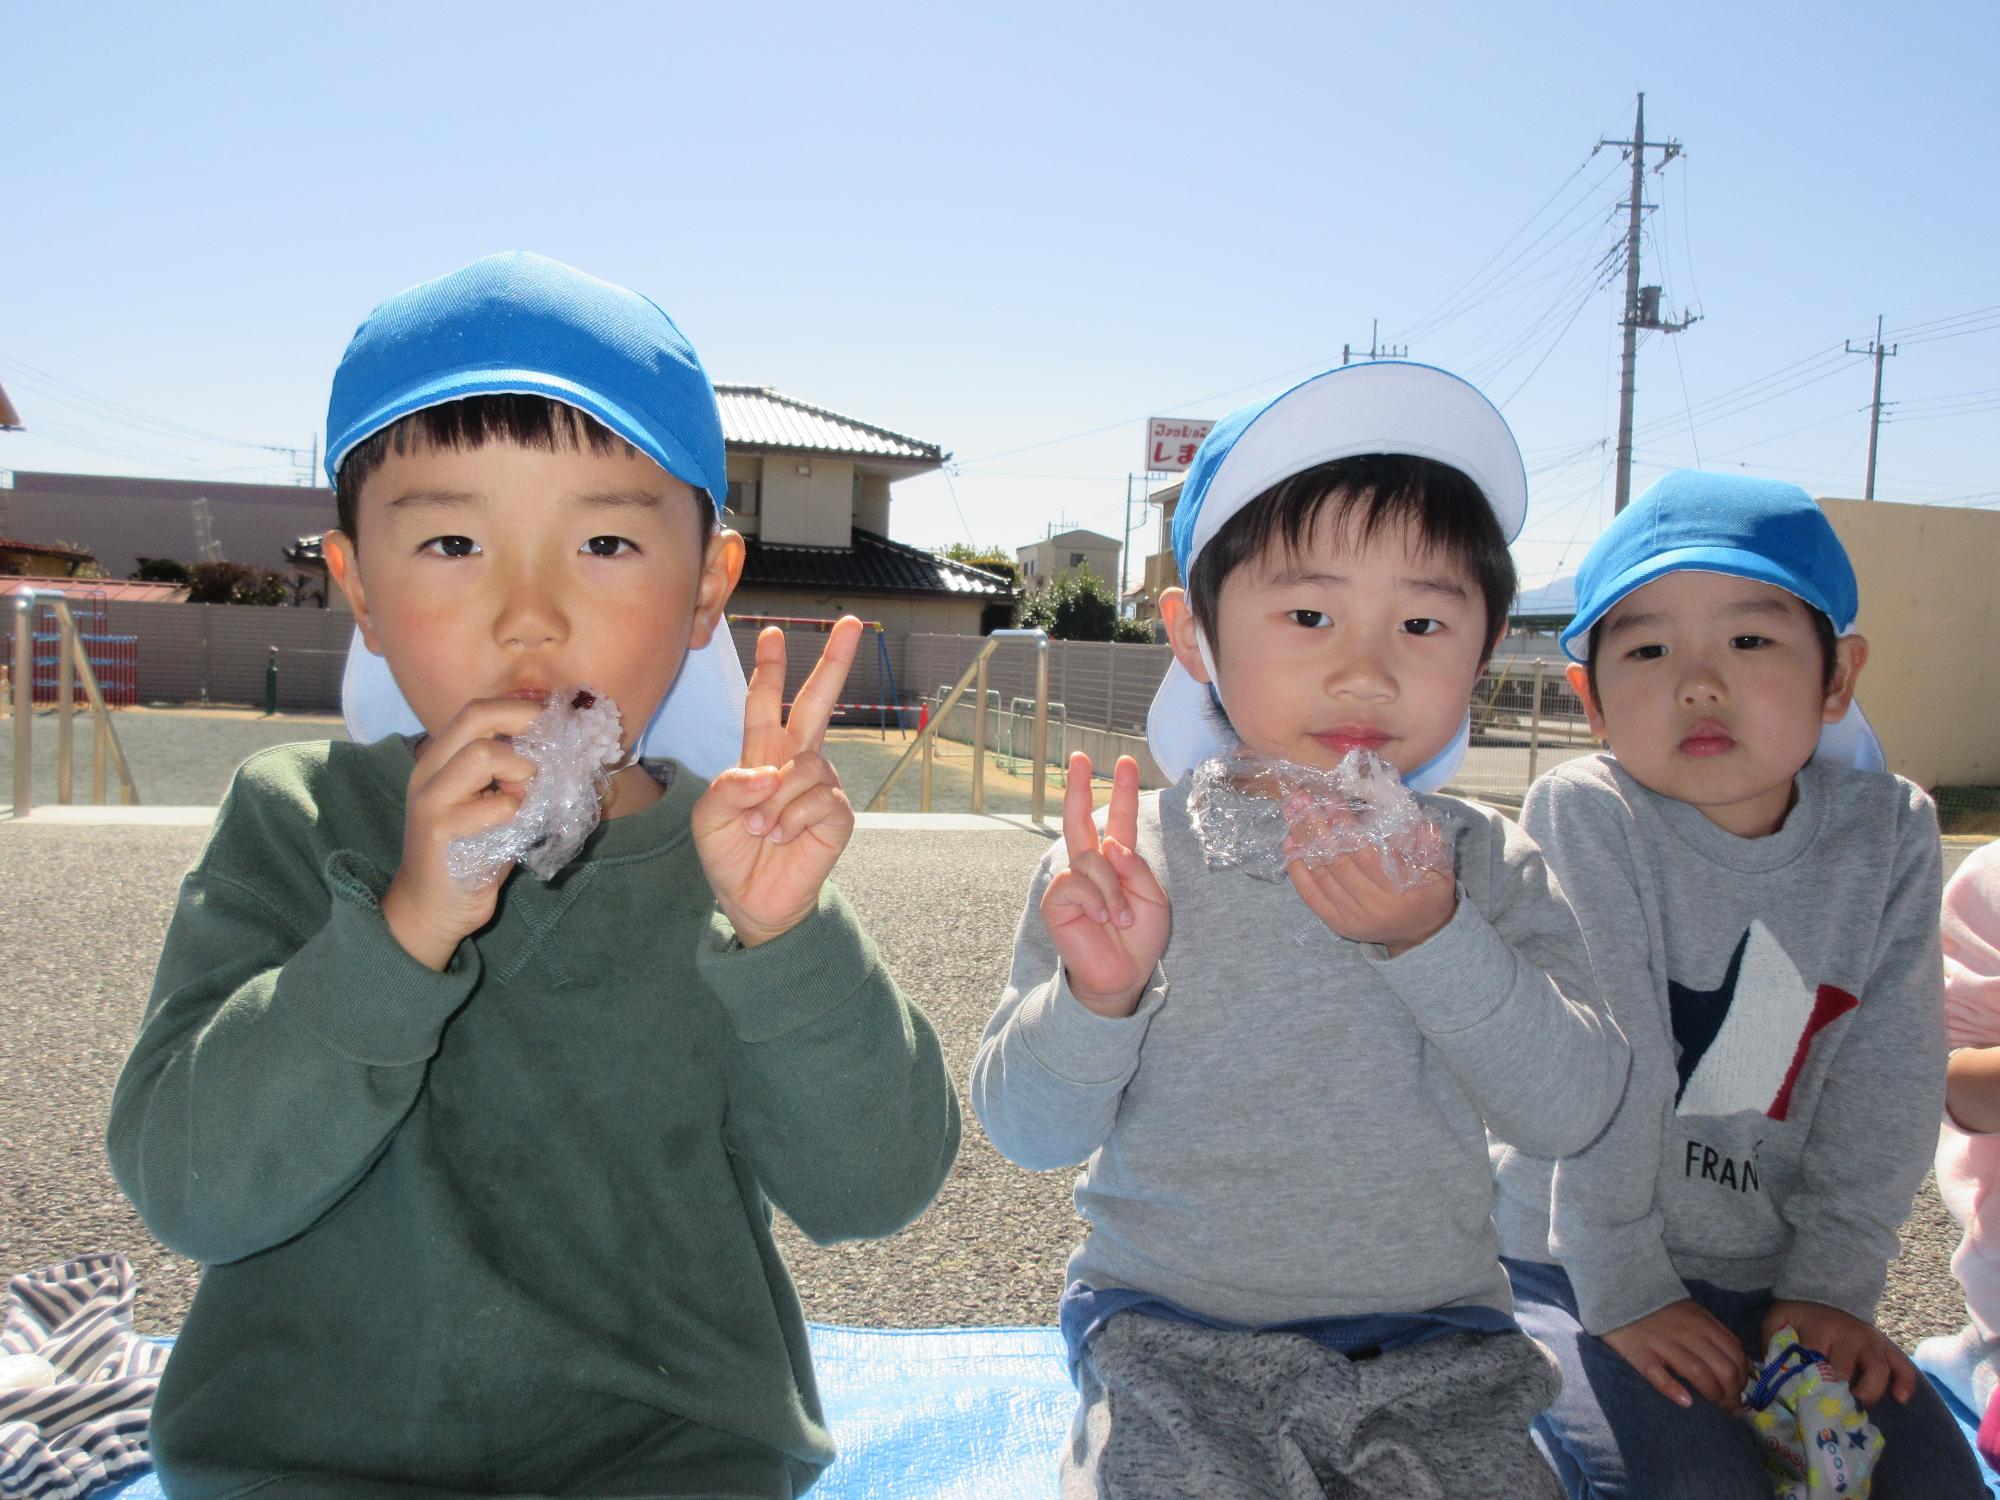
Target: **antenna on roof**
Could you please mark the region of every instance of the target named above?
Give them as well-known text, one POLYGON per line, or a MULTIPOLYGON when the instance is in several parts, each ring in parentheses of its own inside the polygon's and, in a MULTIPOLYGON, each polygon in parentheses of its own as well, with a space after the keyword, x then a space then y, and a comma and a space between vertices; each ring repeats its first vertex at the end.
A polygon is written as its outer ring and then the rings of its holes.
POLYGON ((223 560, 222 547, 214 535, 210 502, 206 497, 198 497, 191 502, 196 540, 196 553, 201 561, 218 562, 223 560))

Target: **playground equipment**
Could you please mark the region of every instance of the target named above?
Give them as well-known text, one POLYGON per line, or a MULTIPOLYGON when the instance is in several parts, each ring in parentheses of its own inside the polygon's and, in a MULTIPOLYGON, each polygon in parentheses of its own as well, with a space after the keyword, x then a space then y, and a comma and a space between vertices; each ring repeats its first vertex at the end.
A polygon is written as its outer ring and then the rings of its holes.
MULTIPOLYGON (((843 722, 852 722, 847 715, 874 713, 876 726, 886 735, 891 713, 895 715, 894 725, 901 731, 911 728, 910 717, 918 713, 918 705, 902 702, 887 645, 884 625, 876 621, 861 621, 863 631, 872 633, 877 648, 870 663, 875 682, 856 684, 852 669, 847 684, 856 701, 838 703, 832 706, 843 722)), ((837 620, 817 617, 796 617, 753 614, 728 614, 728 624, 760 628, 771 624, 787 629, 810 629, 823 634, 830 630, 837 620)), ((857 650, 856 667, 860 666, 863 653, 857 650)))
POLYGON ((115 766, 121 782, 121 803, 132 806, 140 801, 85 642, 67 598, 60 593, 27 593, 18 596, 15 614, 13 692, 14 719, 13 742, 14 773, 13 817, 26 817, 32 805, 32 738, 37 681, 35 647, 37 618, 45 609, 54 615, 58 647, 54 667, 55 708, 58 725, 57 802, 66 806, 73 801, 74 720, 77 685, 82 687, 93 720, 92 801, 98 805, 105 803, 107 758, 115 766))
POLYGON ((901 755, 867 805, 868 811, 886 811, 888 794, 913 759, 920 759, 920 812, 930 813, 935 744, 939 729, 969 687, 975 683, 971 781, 971 812, 984 812, 984 778, 989 700, 988 663, 995 650, 1008 640, 1033 641, 1036 649, 1036 707, 1033 738, 1032 817, 1037 824, 1045 823, 1047 768, 1048 635, 1042 629, 1001 629, 989 634, 973 661, 901 755))
MULTIPOLYGON (((1037 699, 1018 695, 1009 701, 1005 722, 1004 749, 998 752, 1003 768, 1011 774, 1018 774, 1029 765, 1033 749, 1032 744, 1024 746, 1022 740, 1032 728, 1037 699)), ((1046 716, 1055 722, 1057 739, 1054 753, 1059 764, 1067 761, 1067 718, 1066 705, 1059 701, 1046 704, 1046 716)))

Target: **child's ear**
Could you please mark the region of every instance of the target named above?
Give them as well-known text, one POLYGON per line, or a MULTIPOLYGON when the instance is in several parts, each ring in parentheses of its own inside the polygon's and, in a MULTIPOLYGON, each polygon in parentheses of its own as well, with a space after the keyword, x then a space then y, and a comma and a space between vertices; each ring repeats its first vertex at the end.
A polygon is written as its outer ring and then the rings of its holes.
POLYGON ((719 527, 708 541, 697 585, 694 620, 689 642, 689 650, 699 650, 708 645, 722 619, 726 605, 738 581, 745 562, 746 550, 742 535, 731 529, 719 527))
POLYGON ((1178 586, 1161 591, 1159 605, 1169 644, 1181 666, 1197 683, 1208 684, 1211 677, 1202 658, 1197 639, 1199 631, 1186 590, 1178 586))
POLYGON ((1592 735, 1600 741, 1608 742, 1609 738, 1599 703, 1591 689, 1588 669, 1584 664, 1572 663, 1566 668, 1566 680, 1583 705, 1586 716, 1592 735))
POLYGON ((359 569, 357 551, 354 540, 338 529, 326 532, 322 540, 322 553, 330 576, 346 598, 364 641, 370 650, 380 655, 381 649, 373 631, 359 569))
POLYGON ((1837 640, 1835 644, 1836 657, 1833 677, 1828 687, 1823 706, 1823 722, 1835 723, 1844 717, 1853 698, 1858 678, 1868 658, 1869 648, 1864 636, 1848 635, 1837 640))

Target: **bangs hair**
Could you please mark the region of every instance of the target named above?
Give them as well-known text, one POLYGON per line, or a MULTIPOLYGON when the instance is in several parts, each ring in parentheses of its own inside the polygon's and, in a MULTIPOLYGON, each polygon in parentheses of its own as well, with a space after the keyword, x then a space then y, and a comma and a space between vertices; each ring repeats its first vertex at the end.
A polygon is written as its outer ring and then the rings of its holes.
MULTIPOLYGON (((542 452, 569 450, 605 455, 620 453, 642 456, 637 448, 590 415, 552 398, 529 394, 499 393, 464 398, 415 411, 366 438, 349 451, 339 467, 335 486, 338 526, 351 540, 357 538, 359 494, 367 478, 382 466, 392 452, 398 455, 425 448, 458 451, 476 450, 490 443, 507 443, 542 452)), ((697 509, 702 517, 704 540, 715 523, 715 513, 707 495, 696 489, 697 509)))
POLYGON ((1370 540, 1385 527, 1410 525, 1426 554, 1459 567, 1479 586, 1485 604, 1486 627, 1481 656, 1482 667, 1507 620, 1518 582, 1513 560, 1489 501, 1469 476, 1454 467, 1411 455, 1376 454, 1344 458, 1303 470, 1264 491, 1222 525, 1194 563, 1188 583, 1191 612, 1213 643, 1216 639, 1219 598, 1223 583, 1234 571, 1278 546, 1294 556, 1310 547, 1317 527, 1354 525, 1361 542, 1370 540))

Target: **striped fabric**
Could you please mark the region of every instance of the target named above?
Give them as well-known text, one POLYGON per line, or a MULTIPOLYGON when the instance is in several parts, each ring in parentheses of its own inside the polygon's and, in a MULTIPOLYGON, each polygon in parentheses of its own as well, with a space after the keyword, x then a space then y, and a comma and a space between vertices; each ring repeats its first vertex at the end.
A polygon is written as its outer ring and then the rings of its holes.
POLYGON ((7 1500, 78 1500, 96 1488, 149 1468, 148 1428, 151 1406, 168 1348, 136 1334, 131 1323, 137 1278, 123 1253, 85 1255, 45 1269, 15 1276, 7 1282, 0 1333, 0 1356, 34 1355, 55 1369, 53 1384, 0 1390, 0 1496, 7 1500))

